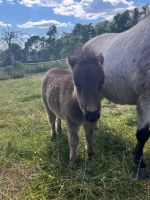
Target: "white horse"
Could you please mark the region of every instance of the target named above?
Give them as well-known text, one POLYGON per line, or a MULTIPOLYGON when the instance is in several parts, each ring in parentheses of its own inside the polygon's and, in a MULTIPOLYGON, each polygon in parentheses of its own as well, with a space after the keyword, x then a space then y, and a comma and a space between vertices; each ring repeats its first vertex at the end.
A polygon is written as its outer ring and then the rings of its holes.
POLYGON ((149 127, 150 121, 150 15, 148 15, 131 29, 121 33, 110 33, 101 35, 94 38, 89 41, 83 45, 82 50, 84 57, 91 57, 98 54, 98 53, 102 53, 104 57, 104 67, 105 79, 102 91, 103 97, 108 99, 115 103, 122 104, 137 105, 137 131, 136 136, 138 141, 135 150, 134 157, 134 161, 138 167, 138 177, 141 179, 147 178, 148 175, 145 164, 142 157, 145 143, 148 139, 150 135, 149 127))

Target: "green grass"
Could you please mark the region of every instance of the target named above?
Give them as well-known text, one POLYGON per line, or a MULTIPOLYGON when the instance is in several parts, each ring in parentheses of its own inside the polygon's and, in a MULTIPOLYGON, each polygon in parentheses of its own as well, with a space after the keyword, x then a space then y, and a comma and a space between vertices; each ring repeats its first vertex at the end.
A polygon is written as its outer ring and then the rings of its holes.
MULTIPOLYGON (((56 142, 52 143, 50 139, 50 130, 46 113, 41 100, 40 87, 42 75, 38 74, 19 79, 4 80, 0 82, 0 172, 0 199, 13 200, 11 199, 23 200, 27 199, 32 200, 85 200, 146 200, 150 199, 150 184, 146 181, 138 181, 135 177, 135 173, 133 169, 132 154, 133 148, 136 143, 134 133, 136 128, 135 111, 134 107, 124 106, 117 106, 105 100, 103 103, 102 119, 98 122, 98 129, 95 133, 94 145, 95 147, 95 159, 90 162, 87 159, 84 142, 84 134, 81 128, 80 133, 80 144, 78 150, 78 168, 74 171, 68 169, 69 145, 68 147, 67 133, 65 123, 63 123, 63 133, 59 135, 56 142)), ((150 150, 147 143, 145 150, 145 157, 150 168, 150 150)))
POLYGON ((65 60, 58 60, 56 61, 52 61, 43 63, 29 64, 18 63, 14 66, 12 67, 8 67, 0 68, 0 80, 4 80, 12 78, 16 79, 25 77, 26 76, 30 74, 34 74, 38 73, 45 72, 49 69, 55 67, 66 67, 67 65, 67 64, 65 60))

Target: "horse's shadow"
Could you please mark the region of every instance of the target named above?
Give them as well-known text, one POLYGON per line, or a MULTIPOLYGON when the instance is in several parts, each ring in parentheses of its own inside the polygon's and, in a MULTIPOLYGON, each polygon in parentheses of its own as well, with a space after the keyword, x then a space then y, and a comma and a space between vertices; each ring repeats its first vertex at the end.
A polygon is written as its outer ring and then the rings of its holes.
MULTIPOLYGON (((104 124, 101 128, 95 131, 94 140, 94 147, 95 153, 93 161, 89 161, 88 162, 85 148, 83 148, 85 142, 81 141, 78 149, 77 166, 77 171, 80 170, 86 170, 91 177, 91 175, 96 176, 97 174, 101 174, 106 173, 113 170, 123 171, 128 175, 134 175, 133 172, 133 154, 134 146, 135 146, 134 142, 126 139, 124 139, 123 135, 111 131, 107 126, 106 128, 104 124)), ((45 157, 45 161, 49 162, 49 161, 54 163, 57 167, 65 170, 68 169, 69 153, 69 145, 68 141, 67 130, 65 130, 61 133, 59 133, 55 141, 53 142, 49 141, 47 144, 46 150, 43 156, 45 157)), ((83 134, 81 134, 82 136, 80 137, 84 138, 83 134)))
MULTIPOLYGON (((81 140, 78 151, 77 162, 77 169, 73 170, 69 169, 68 165, 69 159, 69 146, 68 142, 67 131, 65 130, 61 133, 59 133, 57 138, 55 142, 49 141, 47 144, 45 151, 43 155, 43 162, 41 166, 42 172, 44 175, 44 180, 48 181, 49 175, 52 175, 54 187, 50 189, 58 196, 62 194, 69 199, 75 199, 79 196, 79 199, 104 199, 100 197, 102 197, 106 192, 106 199, 114 199, 115 194, 119 195, 118 199, 122 199, 123 192, 125 197, 124 198, 133 196, 140 195, 147 191, 143 183, 137 180, 136 175, 137 171, 134 170, 133 157, 134 141, 128 140, 116 131, 112 132, 108 126, 102 125, 101 128, 95 131, 94 142, 95 155, 93 161, 88 161, 85 148, 83 148, 84 142, 81 140), (88 190, 94 198, 86 197, 87 191, 88 190), (57 191, 54 189, 58 187, 57 191)), ((81 134, 81 138, 83 138, 83 134, 81 134)), ((43 175, 41 178, 43 179, 43 175)))

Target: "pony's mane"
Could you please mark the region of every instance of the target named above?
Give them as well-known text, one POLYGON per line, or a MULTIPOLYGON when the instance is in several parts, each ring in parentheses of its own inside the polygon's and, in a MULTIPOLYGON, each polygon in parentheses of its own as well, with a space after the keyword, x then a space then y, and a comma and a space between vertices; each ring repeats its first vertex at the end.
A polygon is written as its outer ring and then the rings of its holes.
POLYGON ((146 12, 142 14, 139 20, 139 22, 143 20, 149 16, 150 16, 150 6, 148 6, 148 8, 146 12))
POLYGON ((79 63, 80 61, 81 63, 84 62, 93 62, 91 61, 95 60, 95 55, 92 53, 88 54, 85 52, 84 51, 82 47, 83 47, 83 44, 80 44, 76 45, 76 46, 72 51, 70 55, 71 56, 73 56, 77 58, 79 63))

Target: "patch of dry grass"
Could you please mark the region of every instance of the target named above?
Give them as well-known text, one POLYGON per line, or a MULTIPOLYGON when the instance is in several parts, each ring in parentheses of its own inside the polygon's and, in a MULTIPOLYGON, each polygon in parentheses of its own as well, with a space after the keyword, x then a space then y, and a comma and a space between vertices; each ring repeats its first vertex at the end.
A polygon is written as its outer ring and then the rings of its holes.
POLYGON ((1 177, 1 187, 0 189, 1 199, 17 199, 21 192, 24 187, 25 184, 26 186, 26 182, 30 182, 30 180, 35 180, 37 175, 35 171, 35 169, 30 168, 25 165, 24 165, 20 163, 11 163, 7 162, 6 164, 2 166, 0 171, 1 177))

